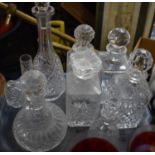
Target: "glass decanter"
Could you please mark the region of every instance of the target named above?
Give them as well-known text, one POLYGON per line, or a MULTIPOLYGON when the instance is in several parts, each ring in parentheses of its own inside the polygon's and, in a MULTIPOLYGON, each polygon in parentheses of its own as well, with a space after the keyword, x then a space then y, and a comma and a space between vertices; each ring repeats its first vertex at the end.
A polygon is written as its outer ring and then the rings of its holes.
POLYGON ((51 33, 50 26, 51 28, 50 21, 51 17, 54 13, 54 8, 47 3, 41 2, 36 2, 34 7, 32 9, 32 13, 36 16, 38 23, 39 46, 38 52, 35 58, 34 59, 34 69, 38 70, 45 74, 46 78, 47 78, 48 84, 46 94, 46 98, 49 102, 58 98, 64 93, 65 89, 65 84, 63 68, 60 60, 57 54, 56 54, 52 45, 51 38, 51 33))
POLYGON ((66 134, 67 128, 67 124, 66 117, 63 111, 56 105, 45 100, 45 96, 47 87, 47 80, 44 74, 37 70, 31 70, 26 72, 21 76, 19 80, 15 81, 8 81, 5 92, 5 96, 7 103, 11 106, 15 108, 21 108, 17 114, 14 120, 13 125, 13 134, 18 144, 26 150, 31 151, 48 151, 59 145, 61 141, 62 141, 66 134))
POLYGON ((102 74, 102 92, 100 100, 100 106, 97 110, 95 115, 94 120, 90 128, 91 131, 99 132, 101 135, 105 133, 109 133, 109 136, 112 133, 118 136, 119 135, 114 133, 118 133, 118 129, 124 129, 133 128, 137 127, 141 120, 146 109, 146 106, 149 102, 151 98, 151 93, 148 86, 146 79, 146 73, 151 67, 153 62, 151 54, 147 51, 143 49, 138 49, 130 54, 130 58, 128 59, 126 46, 129 42, 130 38, 128 31, 123 28, 115 28, 108 34, 109 43, 107 46, 107 51, 99 54, 102 60, 103 65, 102 74))
POLYGON ((67 66, 66 87, 66 113, 68 121, 69 126, 74 127, 78 126, 80 127, 89 126, 92 121, 93 115, 98 103, 98 99, 101 92, 100 71, 102 66, 102 62, 95 52, 93 45, 91 44, 90 43, 94 37, 95 32, 94 32, 93 28, 88 25, 84 24, 82 24, 77 27, 74 32, 74 35, 76 39, 76 43, 73 45, 72 50, 68 52, 67 59, 67 66))

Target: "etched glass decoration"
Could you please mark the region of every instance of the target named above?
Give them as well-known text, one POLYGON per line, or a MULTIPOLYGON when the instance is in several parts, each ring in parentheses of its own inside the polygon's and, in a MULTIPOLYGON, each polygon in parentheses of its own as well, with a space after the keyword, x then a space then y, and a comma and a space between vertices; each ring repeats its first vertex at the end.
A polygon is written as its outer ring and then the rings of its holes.
POLYGON ((9 81, 6 86, 5 95, 6 100, 9 105, 15 108, 21 108, 17 114, 14 120, 13 125, 13 134, 18 144, 26 150, 31 151, 48 151, 58 146, 65 136, 67 129, 67 124, 66 117, 63 111, 56 105, 45 100, 46 91, 47 87, 47 80, 44 74, 37 70, 31 70, 26 72, 22 75, 18 81, 9 81))
POLYGON ((39 45, 39 47, 38 52, 34 59, 34 69, 38 70, 45 74, 46 78, 47 78, 48 84, 46 92, 46 100, 50 101, 54 100, 58 98, 64 93, 65 89, 65 84, 63 68, 60 60, 57 54, 56 54, 52 45, 51 38, 51 29, 50 21, 51 17, 54 13, 54 8, 47 3, 43 2, 36 2, 34 7, 32 9, 32 13, 36 16, 38 24, 39 45))
POLYGON ((151 67, 153 62, 151 54, 147 50, 143 49, 138 49, 131 53, 128 59, 127 53, 127 49, 126 47, 129 42, 130 38, 128 31, 123 28, 116 28, 109 32, 108 38, 109 42, 107 46, 107 51, 99 54, 102 60, 103 65, 102 74, 102 92, 100 100, 100 106, 96 112, 93 123, 90 128, 90 131, 98 132, 101 135, 108 133, 111 135, 115 134, 118 129, 136 128, 141 121, 147 105, 151 98, 151 93, 149 89, 148 84, 146 80, 146 73, 151 67))
POLYGON ((89 25, 83 24, 77 27, 74 32, 74 35, 76 39, 76 43, 73 45, 72 50, 68 52, 67 59, 67 70, 66 85, 67 89, 66 96, 66 113, 69 126, 73 127, 77 126, 81 127, 82 126, 89 126, 92 121, 93 115, 98 103, 99 96, 101 93, 100 72, 102 66, 102 62, 95 52, 93 45, 90 43, 94 37, 94 30, 89 25))

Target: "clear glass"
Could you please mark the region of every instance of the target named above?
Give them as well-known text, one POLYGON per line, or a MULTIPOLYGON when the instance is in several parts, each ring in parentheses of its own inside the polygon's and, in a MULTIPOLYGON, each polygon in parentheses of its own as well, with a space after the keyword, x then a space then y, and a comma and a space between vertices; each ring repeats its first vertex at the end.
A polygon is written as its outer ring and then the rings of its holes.
POLYGON ((136 128, 141 121, 147 105, 151 98, 151 93, 149 89, 148 84, 146 80, 146 73, 151 66, 153 61, 151 54, 147 50, 143 49, 139 49, 131 53, 130 57, 128 59, 127 53, 127 49, 126 47, 129 42, 130 38, 128 31, 123 28, 116 28, 110 31, 108 36, 109 42, 107 46, 107 52, 99 53, 99 55, 102 60, 103 67, 102 72, 102 83, 101 85, 102 89, 102 93, 100 97, 100 105, 101 107, 97 109, 95 117, 93 122, 90 128, 95 134, 100 133, 107 136, 113 135, 113 131, 117 131, 120 129, 136 128))
POLYGON ((33 69, 33 66, 32 59, 31 55, 27 54, 24 54, 20 56, 20 62, 21 74, 23 74, 23 73, 32 69, 33 69))
POLYGON ((29 151, 48 151, 54 148, 59 145, 65 136, 67 131, 67 124, 66 117, 63 111, 57 106, 53 103, 51 103, 45 100, 46 91, 47 87, 47 82, 46 78, 44 74, 37 70, 31 70, 26 72, 22 75, 18 81, 9 81, 6 87, 5 96, 8 104, 13 107, 17 108, 21 108, 17 114, 13 123, 13 132, 15 139, 20 146, 29 151))
POLYGON ((34 62, 34 69, 36 69, 44 73, 48 81, 48 84, 46 92, 46 100, 50 101, 55 100, 61 96, 64 93, 65 89, 65 84, 63 68, 60 60, 57 54, 56 54, 52 45, 51 36, 51 28, 50 21, 51 17, 54 13, 54 8, 47 3, 42 2, 38 2, 34 4, 36 5, 32 8, 32 13, 36 16, 38 23, 39 46, 38 52, 34 59, 33 64, 34 62))
POLYGON ((80 25, 75 29, 74 34, 76 39, 76 43, 73 45, 72 50, 67 53, 67 64, 66 85, 66 113, 68 121, 69 126, 73 127, 80 126, 90 126, 93 116, 95 110, 98 104, 98 100, 101 93, 100 72, 102 66, 102 62, 95 52, 94 48, 93 47, 90 43, 94 37, 94 30, 88 25, 84 24, 80 25))

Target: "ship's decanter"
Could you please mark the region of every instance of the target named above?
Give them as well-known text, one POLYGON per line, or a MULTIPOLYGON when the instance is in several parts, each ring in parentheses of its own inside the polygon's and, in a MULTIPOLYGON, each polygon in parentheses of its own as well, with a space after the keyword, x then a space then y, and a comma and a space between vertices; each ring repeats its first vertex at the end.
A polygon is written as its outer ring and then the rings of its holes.
POLYGON ((153 61, 151 54, 147 50, 143 49, 138 49, 131 53, 128 59, 127 50, 126 46, 129 42, 130 38, 128 31, 123 28, 116 28, 109 32, 108 38, 109 42, 107 46, 107 51, 99 54, 102 60, 103 65, 102 74, 102 92, 100 102, 100 106, 97 111, 95 115, 94 121, 90 127, 90 131, 98 131, 102 134, 103 133, 115 131, 113 133, 119 129, 125 129, 134 128, 138 126, 141 121, 147 105, 151 98, 151 93, 149 89, 148 84, 146 80, 146 72, 151 68, 153 61))
POLYGON ((97 107, 97 105, 101 91, 100 71, 102 67, 102 62, 95 52, 93 45, 91 44, 90 43, 94 37, 94 30, 89 25, 83 24, 77 27, 74 32, 74 35, 76 39, 76 43, 73 45, 72 50, 68 52, 67 59, 67 66, 66 87, 66 113, 68 121, 69 126, 74 127, 81 127, 88 126, 91 124, 94 112, 97 107))
POLYGON ((38 70, 45 74, 46 78, 47 78, 48 84, 46 92, 46 100, 50 101, 54 100, 58 98, 64 93, 65 89, 65 84, 63 68, 61 62, 52 45, 51 38, 51 29, 50 21, 51 17, 54 13, 54 8, 47 3, 45 2, 36 2, 34 7, 32 9, 32 13, 36 16, 38 24, 38 25, 39 47, 38 52, 34 59, 34 69, 38 70))
POLYGON ((21 76, 19 80, 15 81, 8 81, 5 92, 5 96, 7 103, 11 106, 15 108, 21 108, 17 114, 14 120, 12 129, 14 137, 18 144, 26 150, 31 151, 48 151, 59 145, 61 141, 62 141, 66 134, 67 128, 67 123, 65 115, 63 111, 56 105, 45 100, 46 91, 47 87, 47 82, 46 78, 43 73, 37 70, 31 70, 26 72, 21 76))

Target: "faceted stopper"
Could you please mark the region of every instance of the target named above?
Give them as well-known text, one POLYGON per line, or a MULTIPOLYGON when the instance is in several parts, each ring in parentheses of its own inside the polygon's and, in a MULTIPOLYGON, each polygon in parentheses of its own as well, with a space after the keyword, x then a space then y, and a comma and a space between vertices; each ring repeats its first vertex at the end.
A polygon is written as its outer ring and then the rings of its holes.
POLYGON ((51 3, 47 2, 35 2, 35 6, 37 7, 39 11, 47 11, 49 6, 51 6, 49 4, 51 3))
POLYGON ((151 53, 145 49, 137 49, 133 51, 130 55, 130 62, 133 67, 140 70, 141 71, 146 72, 152 67, 153 63, 153 59, 151 53))
POLYGON ((82 24, 80 25, 75 29, 74 34, 75 37, 77 42, 78 42, 83 46, 84 46, 90 43, 94 38, 95 33, 92 27, 86 24, 82 24))
POLYGON ((48 2, 35 2, 35 6, 33 7, 32 8, 32 13, 35 15, 39 14, 43 14, 46 13, 46 15, 53 15, 55 11, 54 7, 50 6, 50 3, 48 2))
POLYGON ((44 74, 37 70, 32 70, 25 72, 20 79, 23 90, 25 94, 28 98, 41 96, 44 97, 46 93, 47 83, 47 82, 46 78, 44 74))
POLYGON ((109 43, 110 43, 116 46, 127 46, 130 40, 130 35, 128 31, 126 29, 122 28, 117 28, 113 29, 113 30, 109 32, 108 37, 109 43))

